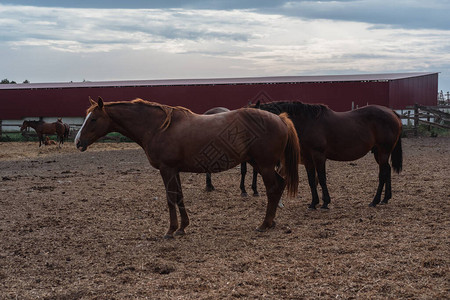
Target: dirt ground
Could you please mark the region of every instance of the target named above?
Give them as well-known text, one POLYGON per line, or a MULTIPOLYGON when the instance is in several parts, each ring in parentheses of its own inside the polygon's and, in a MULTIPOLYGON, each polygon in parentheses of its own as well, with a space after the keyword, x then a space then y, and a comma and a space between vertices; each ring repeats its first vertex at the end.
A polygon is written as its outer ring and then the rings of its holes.
POLYGON ((295 199, 284 199, 286 207, 277 211, 277 226, 264 234, 253 230, 262 222, 266 205, 265 190, 259 179, 260 197, 241 198, 239 191, 239 168, 212 176, 217 191, 205 193, 204 174, 182 174, 185 201, 191 221, 185 236, 169 240, 162 239, 168 227, 168 212, 163 184, 158 172, 149 165, 143 151, 135 144, 95 144, 84 153, 79 153, 72 144, 65 144, 62 149, 52 146, 38 148, 37 143, 0 143, 0 299, 327 299, 449 299, 450 291, 450 179, 450 138, 408 138, 403 140, 404 168, 401 174, 392 176, 393 198, 389 204, 372 208, 368 207, 377 186, 377 165, 370 154, 355 162, 327 162, 329 188, 332 198, 329 211, 307 211, 310 197, 304 169, 300 168, 299 196, 295 199))

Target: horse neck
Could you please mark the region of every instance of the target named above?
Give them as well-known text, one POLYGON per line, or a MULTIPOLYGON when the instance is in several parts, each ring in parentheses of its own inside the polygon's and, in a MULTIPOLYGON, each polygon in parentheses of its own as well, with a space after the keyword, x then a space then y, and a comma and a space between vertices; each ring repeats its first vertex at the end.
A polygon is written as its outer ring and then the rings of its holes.
POLYGON ((128 104, 105 106, 105 110, 112 121, 110 132, 118 132, 134 141, 141 146, 144 136, 158 132, 161 125, 165 119, 165 115, 163 111, 156 107, 149 107, 142 105, 128 104))
POLYGON ((261 109, 277 114, 281 114, 282 112, 286 112, 293 121, 296 126, 303 126, 307 124, 316 119, 320 116, 322 107, 319 105, 314 105, 306 104, 298 102, 292 103, 279 103, 264 105, 261 106, 261 109))
POLYGON ((39 121, 28 121, 28 127, 30 127, 34 129, 35 129, 39 126, 41 122, 39 121))

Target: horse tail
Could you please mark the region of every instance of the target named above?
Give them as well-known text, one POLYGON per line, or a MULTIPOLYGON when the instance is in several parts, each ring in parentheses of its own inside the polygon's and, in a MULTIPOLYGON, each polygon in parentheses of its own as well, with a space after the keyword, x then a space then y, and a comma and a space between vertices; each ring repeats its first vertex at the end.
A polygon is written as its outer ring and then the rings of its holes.
POLYGON ((399 119, 400 125, 400 131, 398 139, 396 144, 391 154, 391 160, 392 166, 395 172, 400 173, 402 170, 403 161, 402 142, 401 144, 402 127, 401 120, 399 116, 396 112, 394 112, 399 119))
POLYGON ((286 179, 286 184, 287 192, 288 196, 293 197, 297 196, 299 179, 298 172, 298 166, 300 159, 300 146, 298 136, 294 125, 290 119, 287 113, 283 113, 279 115, 279 116, 286 125, 288 129, 288 138, 286 146, 284 150, 284 156, 282 160, 282 167, 285 171, 286 179))

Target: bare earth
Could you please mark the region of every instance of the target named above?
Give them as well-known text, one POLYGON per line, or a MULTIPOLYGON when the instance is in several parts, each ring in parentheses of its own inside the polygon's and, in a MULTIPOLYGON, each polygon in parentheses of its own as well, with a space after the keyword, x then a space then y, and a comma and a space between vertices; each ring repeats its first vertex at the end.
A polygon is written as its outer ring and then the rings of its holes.
POLYGON ((329 211, 307 211, 310 195, 304 168, 300 168, 300 193, 297 199, 284 199, 286 207, 277 211, 277 227, 263 234, 254 230, 262 221, 266 205, 265 190, 259 179, 261 197, 240 198, 238 168, 212 176, 217 190, 211 193, 204 192, 204 174, 183 174, 182 179, 186 203, 191 222, 186 236, 167 241, 162 238, 168 226, 168 214, 164 188, 158 171, 150 167, 142 150, 135 144, 96 144, 85 153, 79 153, 72 144, 65 144, 62 149, 52 146, 38 148, 37 143, 0 143, 0 299, 322 299, 448 299, 450 294, 450 179, 450 138, 411 138, 403 140, 404 170, 400 175, 392 174, 393 198, 388 205, 369 208, 377 183, 377 165, 370 154, 355 162, 327 162, 329 188, 332 198, 329 211))

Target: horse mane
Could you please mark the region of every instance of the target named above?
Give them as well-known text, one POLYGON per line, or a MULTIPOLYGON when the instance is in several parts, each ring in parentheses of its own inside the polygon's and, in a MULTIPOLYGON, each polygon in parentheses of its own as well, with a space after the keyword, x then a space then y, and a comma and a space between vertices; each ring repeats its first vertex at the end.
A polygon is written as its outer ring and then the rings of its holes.
POLYGON ((325 111, 329 110, 328 106, 321 104, 308 104, 298 101, 281 101, 279 102, 274 102, 262 103, 259 108, 273 113, 280 114, 283 112, 287 112, 290 115, 297 115, 301 114, 302 116, 316 119, 325 111))
MULTIPOLYGON (((171 106, 154 102, 147 101, 139 98, 129 101, 105 102, 104 103, 105 106, 126 105, 135 104, 140 105, 144 105, 150 107, 161 109, 166 115, 166 117, 160 128, 163 131, 167 129, 170 125, 172 120, 173 112, 175 111, 179 111, 183 112, 187 114, 194 114, 191 110, 181 106, 171 106)), ((92 104, 87 110, 87 114, 91 112, 98 106, 96 104, 92 104)))
POLYGON ((46 123, 42 120, 36 120, 38 121, 34 120, 25 120, 29 125, 30 123, 34 125, 36 125, 44 123, 46 123))

